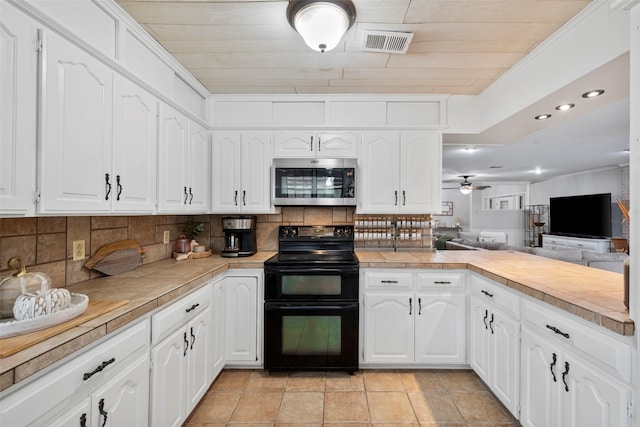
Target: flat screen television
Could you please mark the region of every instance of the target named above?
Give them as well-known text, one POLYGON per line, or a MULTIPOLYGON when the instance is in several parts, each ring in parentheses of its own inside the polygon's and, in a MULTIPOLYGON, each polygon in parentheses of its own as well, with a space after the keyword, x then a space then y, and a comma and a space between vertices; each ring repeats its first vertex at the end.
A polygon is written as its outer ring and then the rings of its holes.
POLYGON ((606 238, 611 237, 612 233, 611 210, 611 193, 595 194, 550 198, 550 230, 550 234, 576 237, 591 238, 606 238))

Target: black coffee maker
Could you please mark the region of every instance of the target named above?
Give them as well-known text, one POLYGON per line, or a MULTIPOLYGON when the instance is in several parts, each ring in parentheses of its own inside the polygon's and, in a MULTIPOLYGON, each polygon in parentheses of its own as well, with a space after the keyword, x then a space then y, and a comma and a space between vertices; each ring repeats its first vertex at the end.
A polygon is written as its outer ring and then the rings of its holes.
POLYGON ((225 246, 221 254, 224 257, 231 257, 250 256, 256 253, 257 249, 256 238, 256 216, 235 216, 233 217, 222 217, 222 228, 225 234, 225 246))

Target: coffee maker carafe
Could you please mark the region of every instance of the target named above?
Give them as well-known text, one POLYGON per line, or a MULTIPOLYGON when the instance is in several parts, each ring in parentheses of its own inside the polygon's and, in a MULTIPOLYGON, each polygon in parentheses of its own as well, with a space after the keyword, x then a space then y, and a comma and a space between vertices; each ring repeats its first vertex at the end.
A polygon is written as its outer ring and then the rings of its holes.
POLYGON ((221 254, 224 257, 229 257, 250 256, 256 253, 257 249, 255 228, 256 224, 256 216, 237 216, 233 217, 222 217, 222 228, 225 234, 225 246, 221 254))

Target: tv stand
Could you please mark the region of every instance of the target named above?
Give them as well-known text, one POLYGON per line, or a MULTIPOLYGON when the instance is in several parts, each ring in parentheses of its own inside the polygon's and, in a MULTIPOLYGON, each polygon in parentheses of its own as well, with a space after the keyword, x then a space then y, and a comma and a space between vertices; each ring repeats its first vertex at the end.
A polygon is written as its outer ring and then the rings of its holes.
POLYGON ((590 238, 582 238, 545 234, 542 237, 542 246, 546 249, 579 249, 586 250, 598 253, 608 253, 611 246, 611 240, 607 238, 602 239, 590 238))

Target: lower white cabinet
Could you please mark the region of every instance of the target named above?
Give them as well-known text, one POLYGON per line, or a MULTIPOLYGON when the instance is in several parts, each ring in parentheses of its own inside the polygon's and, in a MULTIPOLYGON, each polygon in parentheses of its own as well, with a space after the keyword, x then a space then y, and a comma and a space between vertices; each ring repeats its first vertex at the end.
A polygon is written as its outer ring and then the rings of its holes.
POLYGON ((153 365, 151 380, 152 389, 151 398, 151 426, 180 426, 205 393, 213 380, 209 369, 212 352, 212 340, 211 336, 212 322, 212 285, 210 284, 166 308, 152 317, 152 326, 162 330, 153 332, 153 336, 165 336, 163 328, 169 328, 172 332, 165 338, 151 348, 151 358, 153 365), (184 315, 187 319, 185 323, 176 325, 175 319, 181 319, 184 315))
POLYGON ((225 359, 227 364, 238 365, 254 365, 259 363, 261 358, 261 352, 258 345, 259 334, 258 315, 258 282, 262 280, 261 276, 230 276, 225 278, 226 305, 225 322, 225 359))
POLYGON ((224 280, 221 279, 213 283, 213 301, 212 305, 213 309, 212 330, 211 338, 212 340, 212 353, 210 359, 210 369, 212 378, 216 378, 225 366, 225 320, 226 312, 225 308, 226 304, 226 289, 224 285, 224 280))
POLYGON ((525 326, 522 333, 522 363, 521 414, 520 421, 523 426, 538 427, 548 426, 587 427, 624 426, 630 425, 628 410, 631 392, 627 386, 586 362, 579 356, 548 340, 543 338, 525 326))
POLYGON ((499 304, 502 294, 513 296, 505 290, 499 290, 485 282, 479 286, 472 276, 472 293, 470 297, 469 346, 469 363, 471 367, 513 415, 518 417, 519 395, 520 361, 520 322, 514 313, 508 311, 499 304), (489 301, 495 298, 498 301, 489 301))
POLYGON ((110 337, 101 343, 71 359, 33 381, 12 391, 1 393, 0 426, 106 426, 122 426, 145 427, 150 425, 148 417, 149 401, 149 320, 145 319, 110 337))
POLYGON ((373 364, 381 363, 390 364, 462 364, 466 362, 466 300, 464 280, 464 273, 414 272, 386 270, 366 270, 364 274, 364 285, 363 362, 373 364))

